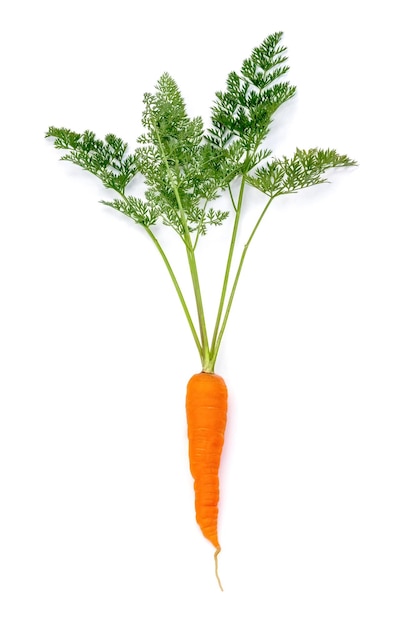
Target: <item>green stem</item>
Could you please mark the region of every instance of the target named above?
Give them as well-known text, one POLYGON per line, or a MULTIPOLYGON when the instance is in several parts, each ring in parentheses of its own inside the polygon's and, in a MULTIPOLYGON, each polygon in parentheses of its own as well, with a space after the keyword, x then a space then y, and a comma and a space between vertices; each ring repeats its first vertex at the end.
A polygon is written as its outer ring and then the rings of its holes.
POLYGON ((250 244, 262 220, 274 197, 275 196, 271 196, 259 217, 251 233, 249 238, 244 247, 236 273, 228 301, 221 327, 215 345, 212 350, 211 366, 214 369, 220 346, 227 323, 234 298, 237 286, 240 276, 245 258, 250 244))
POLYGON ((215 325, 211 345, 210 352, 212 367, 214 367, 213 357, 215 354, 215 349, 225 301, 234 252, 238 230, 240 218, 246 179, 246 175, 243 175, 241 183, 237 205, 233 201, 233 205, 235 209, 235 216, 233 229, 231 239, 222 288, 215 325))
MULTIPOLYGON (((191 316, 181 289, 171 265, 159 241, 149 226, 142 225, 156 247, 161 256, 170 276, 178 296, 184 312, 201 359, 203 359, 203 350, 191 316)), ((128 202, 126 195, 122 192, 118 192, 125 202, 128 202)))
POLYGON ((148 226, 143 226, 152 240, 161 256, 171 278, 180 301, 193 336, 196 346, 201 358, 203 357, 203 353, 201 344, 193 322, 186 303, 183 294, 170 263, 165 253, 158 240, 152 231, 148 226))
POLYGON ((182 203, 178 188, 166 155, 162 141, 156 125, 154 125, 154 129, 158 142, 162 158, 172 185, 184 230, 184 239, 195 298, 201 338, 201 347, 199 352, 204 372, 210 360, 210 353, 203 304, 196 260, 193 246, 188 226, 187 219, 182 203))
POLYGON ((186 237, 186 247, 189 266, 191 275, 195 298, 200 329, 201 341, 201 350, 200 354, 204 372, 210 359, 208 338, 205 320, 204 310, 198 273, 196 259, 188 229, 187 229, 185 237, 186 237))

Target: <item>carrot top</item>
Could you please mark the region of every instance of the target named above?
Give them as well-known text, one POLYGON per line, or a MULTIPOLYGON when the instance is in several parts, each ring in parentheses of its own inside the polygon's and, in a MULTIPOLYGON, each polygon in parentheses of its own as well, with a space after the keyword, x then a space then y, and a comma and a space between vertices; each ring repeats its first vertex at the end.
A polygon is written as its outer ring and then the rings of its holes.
POLYGON ((279 196, 325 182, 327 169, 357 165, 352 159, 331 149, 297 149, 292 156, 276 158, 263 146, 278 108, 294 96, 296 88, 284 79, 288 71, 286 49, 281 42, 283 33, 270 34, 243 62, 239 72, 231 72, 227 77, 225 89, 216 93, 211 112, 211 126, 205 131, 201 117, 189 118, 179 87, 169 74, 164 73, 156 84, 155 93, 145 93, 142 121, 144 132, 138 137, 136 151, 128 153, 128 144, 111 133, 102 140, 89 130, 81 134, 65 128, 50 127, 45 136, 54 138, 54 146, 65 151, 62 160, 70 161, 97 176, 105 187, 117 193, 115 198, 101 202, 127 215, 143 228, 156 247, 169 273, 184 312, 205 372, 213 372, 248 248, 270 205, 279 196), (196 250, 200 239, 213 226, 220 226, 228 217, 232 213, 233 226, 214 327, 209 335, 207 327, 197 262, 196 250), (192 314, 174 270, 158 238, 158 227, 160 223, 172 229, 184 246, 194 295, 196 315, 192 314), (254 220, 252 230, 237 260, 236 270, 231 273, 242 212, 246 209, 245 192, 248 186, 256 188, 265 198, 265 205, 254 220), (139 176, 147 188, 141 197, 131 195, 127 189, 139 176), (226 201, 231 208, 225 208, 226 201))

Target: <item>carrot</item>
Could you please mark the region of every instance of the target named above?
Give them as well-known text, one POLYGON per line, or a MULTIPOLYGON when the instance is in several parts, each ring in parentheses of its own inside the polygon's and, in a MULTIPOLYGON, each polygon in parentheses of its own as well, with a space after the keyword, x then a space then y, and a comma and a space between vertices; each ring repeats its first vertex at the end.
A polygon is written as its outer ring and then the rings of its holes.
POLYGON ((226 385, 222 377, 213 373, 202 372, 193 376, 187 384, 186 409, 188 428, 190 471, 194 479, 196 519, 203 534, 213 545, 216 549, 215 555, 216 577, 222 590, 217 570, 217 557, 220 551, 218 535, 219 469, 227 417, 227 400, 228 394, 226 385))
MULTIPOLYGON (((286 48, 281 42, 283 32, 275 32, 268 36, 241 65, 240 72, 229 73, 224 91, 218 91, 211 112, 211 123, 205 132, 202 117, 189 118, 179 86, 167 72, 161 75, 154 93, 145 93, 143 100, 145 106, 142 117, 143 132, 138 138, 135 153, 128 153, 128 144, 115 134, 107 134, 102 141, 91 130, 79 133, 66 128, 50 127, 45 136, 54 138, 55 147, 66 151, 63 160, 71 162, 98 177, 107 190, 112 189, 116 195, 101 202, 133 219, 150 239, 162 258, 183 309, 201 364, 202 372, 192 377, 188 383, 186 403, 188 426, 190 467, 194 480, 196 517, 203 534, 214 546, 217 579, 217 558, 220 551, 217 529, 219 493, 219 470, 227 414, 227 388, 223 380, 214 370, 248 249, 272 203, 278 198, 324 182, 329 169, 356 165, 355 161, 333 149, 296 149, 292 156, 273 157, 270 149, 263 147, 277 109, 295 95, 296 88, 283 78, 288 71, 286 48), (213 328, 207 326, 197 254, 198 244, 211 227, 222 225, 230 214, 233 223, 213 328), (161 241, 162 226, 168 227, 183 247, 188 265, 194 303, 192 308, 161 241), (260 206, 248 210, 249 236, 238 253, 241 217, 247 210, 247 187, 259 191, 260 206), (139 180, 140 196, 131 195, 130 184, 139 180), (220 209, 212 207, 218 198, 220 209)), ((218 259, 219 251, 216 243, 211 254, 218 259)), ((139 273, 146 275, 148 268, 145 263, 139 273)), ((271 290, 273 280, 266 279, 271 290)), ((167 305, 167 324, 170 319, 167 305)))

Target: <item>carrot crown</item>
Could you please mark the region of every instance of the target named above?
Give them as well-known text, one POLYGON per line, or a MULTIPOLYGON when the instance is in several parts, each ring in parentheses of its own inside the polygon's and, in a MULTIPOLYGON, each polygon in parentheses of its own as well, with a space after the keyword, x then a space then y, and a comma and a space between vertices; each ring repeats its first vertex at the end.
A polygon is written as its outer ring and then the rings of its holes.
POLYGON ((89 130, 79 133, 64 128, 50 127, 45 136, 54 139, 55 147, 65 152, 62 160, 69 161, 97 176, 105 187, 114 191, 115 198, 101 201, 133 219, 153 241, 167 269, 178 296, 205 372, 213 372, 248 248, 269 207, 276 198, 326 181, 327 169, 356 165, 352 159, 331 149, 297 149, 293 155, 276 158, 264 144, 277 110, 295 95, 296 88, 284 79, 289 70, 282 32, 270 34, 243 62, 239 71, 228 74, 224 90, 217 92, 212 106, 210 127, 205 130, 201 117, 189 118, 180 90, 172 77, 165 72, 156 84, 154 93, 145 93, 142 121, 144 132, 138 137, 136 150, 129 152, 127 143, 110 133, 102 140, 89 130), (221 226, 231 213, 233 226, 214 326, 209 334, 203 303, 196 252, 199 241, 212 226, 221 226), (187 258, 197 314, 194 319, 173 268, 154 229, 158 223, 170 228, 183 245, 187 258), (265 198, 265 204, 253 221, 253 227, 232 271, 241 216, 245 208, 245 191, 248 186, 256 188, 265 198), (143 181, 145 190, 141 197, 129 193, 130 184, 139 177, 143 181))

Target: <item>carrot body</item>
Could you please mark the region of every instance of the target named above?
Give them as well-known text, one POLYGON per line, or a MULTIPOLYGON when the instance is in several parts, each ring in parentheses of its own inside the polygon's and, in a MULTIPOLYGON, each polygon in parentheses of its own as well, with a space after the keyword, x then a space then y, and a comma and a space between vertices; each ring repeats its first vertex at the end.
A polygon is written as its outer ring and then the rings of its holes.
POLYGON ((218 552, 220 548, 217 529, 219 493, 219 469, 227 417, 227 387, 222 377, 212 373, 202 372, 193 376, 187 385, 186 406, 188 429, 190 470, 194 480, 196 520, 204 536, 211 542, 218 552))

